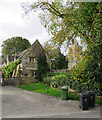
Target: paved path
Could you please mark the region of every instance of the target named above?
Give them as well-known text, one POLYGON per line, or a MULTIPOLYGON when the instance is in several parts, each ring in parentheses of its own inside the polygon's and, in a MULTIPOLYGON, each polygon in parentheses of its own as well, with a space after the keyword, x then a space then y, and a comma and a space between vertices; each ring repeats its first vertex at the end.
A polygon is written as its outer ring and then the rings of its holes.
POLYGON ((2 93, 0 90, 0 97, 2 94, 2 117, 5 118, 35 118, 33 117, 42 118, 62 118, 95 118, 99 118, 100 116, 100 106, 96 105, 97 106, 93 109, 87 110, 88 111, 83 111, 78 107, 79 105, 79 101, 63 100, 61 100, 61 98, 52 97, 50 96, 44 95, 37 93, 33 93, 35 92, 28 91, 18 88, 8 86, 4 86, 2 89, 2 93))

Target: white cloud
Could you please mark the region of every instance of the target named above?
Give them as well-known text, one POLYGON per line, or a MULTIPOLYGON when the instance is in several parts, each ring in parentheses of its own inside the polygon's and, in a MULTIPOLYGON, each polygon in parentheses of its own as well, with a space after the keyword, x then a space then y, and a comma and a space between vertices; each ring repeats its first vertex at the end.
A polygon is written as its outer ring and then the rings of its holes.
POLYGON ((40 12, 34 13, 32 13, 28 16, 22 17, 22 14, 24 14, 24 10, 22 9, 21 4, 23 2, 34 2, 34 0, 0 0, 0 52, 1 50, 1 46, 3 41, 9 38, 16 36, 20 36, 27 39, 32 43, 36 40, 34 39, 38 39, 41 43, 42 44, 46 41, 50 39, 50 37, 47 32, 46 30, 41 24, 40 18, 38 17, 39 13, 40 12))

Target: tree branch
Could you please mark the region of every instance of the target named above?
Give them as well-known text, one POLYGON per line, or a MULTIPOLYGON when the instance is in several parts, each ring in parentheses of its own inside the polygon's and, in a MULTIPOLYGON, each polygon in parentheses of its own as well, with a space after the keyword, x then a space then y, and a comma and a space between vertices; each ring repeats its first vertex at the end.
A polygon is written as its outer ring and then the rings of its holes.
MULTIPOLYGON (((62 14, 57 10, 49 3, 48 4, 51 8, 52 9, 56 12, 54 12, 57 16, 61 16, 59 17, 64 18, 65 14, 62 14)), ((51 12, 51 11, 50 10, 50 12, 51 12)))

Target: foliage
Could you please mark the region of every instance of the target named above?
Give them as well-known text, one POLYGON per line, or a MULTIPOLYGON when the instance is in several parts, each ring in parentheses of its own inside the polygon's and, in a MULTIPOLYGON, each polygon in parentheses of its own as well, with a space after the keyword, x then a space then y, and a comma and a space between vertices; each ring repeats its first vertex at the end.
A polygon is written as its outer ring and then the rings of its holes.
POLYGON ((52 60, 52 69, 57 70, 61 69, 65 69, 68 68, 68 61, 67 61, 65 56, 60 52, 60 50, 58 50, 57 52, 56 50, 56 55, 55 56, 52 60))
MULTIPOLYGON (((34 84, 22 85, 20 88, 25 89, 31 91, 33 91, 39 93, 50 95, 52 96, 61 97, 61 89, 58 89, 52 88, 44 84, 40 83, 36 83, 34 84), (32 90, 32 85, 34 86, 34 90, 32 90), (48 87, 48 91, 47 93, 47 89, 48 87)), ((74 96, 74 94, 70 93, 68 93, 68 98, 74 100, 76 100, 74 96)), ((77 100, 79 100, 79 95, 77 95, 77 100)))
POLYGON ((102 45, 102 33, 101 35, 102 27, 102 14, 101 16, 102 10, 102 2, 77 2, 79 3, 73 2, 66 2, 60 1, 58 2, 54 0, 53 2, 43 2, 39 0, 38 2, 31 4, 29 4, 26 13, 30 11, 28 10, 33 10, 35 11, 40 9, 43 11, 40 16, 41 18, 42 23, 48 31, 48 32, 52 34, 53 36, 49 42, 49 46, 51 46, 54 48, 60 48, 65 42, 66 44, 66 50, 68 47, 68 45, 72 44, 75 38, 75 37, 79 36, 81 38, 81 42, 85 44, 86 46, 87 51, 83 52, 85 53, 82 62, 79 63, 77 67, 73 68, 72 73, 73 87, 75 88, 78 84, 78 86, 76 89, 78 88, 79 91, 83 91, 85 89, 83 88, 90 89, 91 89, 91 85, 94 89, 95 86, 92 86, 98 84, 98 87, 100 83, 102 87, 102 83, 101 81, 102 77, 101 73, 102 69, 102 49, 101 51, 102 45))
POLYGON ((48 77, 50 76, 47 76, 47 77, 43 79, 44 84, 46 84, 52 87, 58 88, 58 89, 62 87, 63 86, 67 86, 71 87, 71 78, 70 73, 66 73, 68 74, 62 74, 48 77))
POLYGON ((46 52, 50 58, 51 60, 51 64, 52 62, 51 67, 51 68, 56 70, 60 69, 64 69, 68 68, 68 62, 66 58, 61 52, 60 48, 54 48, 47 43, 49 42, 46 42, 44 47, 46 52))
POLYGON ((52 48, 54 47, 50 45, 48 41, 44 43, 44 48, 46 52, 49 56, 51 60, 54 59, 55 55, 56 57, 56 52, 60 49, 54 48, 52 48))
POLYGON ((38 81, 39 79, 41 81, 43 76, 50 70, 49 65, 48 65, 46 57, 45 52, 44 52, 38 56, 37 61, 38 73, 37 71, 38 76, 37 74, 38 81))
POLYGON ((42 83, 37 83, 33 84, 23 85, 19 88, 22 88, 30 91, 34 91, 34 92, 46 94, 54 96, 60 97, 61 93, 61 91, 50 87, 42 83), (32 85, 34 85, 34 90, 32 90, 32 85), (48 94, 47 91, 47 87, 48 89, 48 94))
POLYGON ((59 2, 54 0, 53 2, 44 2, 40 0, 38 2, 30 4, 26 3, 22 5, 25 9, 26 11, 24 12, 28 13, 33 10, 35 12, 40 9, 43 11, 40 16, 41 18, 42 23, 45 27, 53 36, 50 43, 54 46, 52 47, 60 47, 63 43, 65 40, 68 46, 73 41, 76 36, 80 36, 85 43, 89 46, 91 47, 91 43, 92 43, 99 38, 99 35, 101 35, 101 25, 102 25, 101 21, 102 17, 101 15, 102 9, 101 10, 102 4, 102 2, 92 2, 94 3, 86 2, 67 2, 59 1, 59 2))
POLYGON ((29 41, 27 39, 20 37, 16 36, 18 37, 13 37, 8 39, 4 41, 3 40, 2 49, 2 55, 3 57, 9 55, 7 54, 11 55, 14 54, 18 52, 21 52, 26 49, 31 45, 29 41))
POLYGON ((101 83, 100 77, 101 78, 102 78, 101 71, 97 71, 97 69, 102 69, 97 67, 98 66, 91 66, 96 63, 93 63, 96 61, 92 60, 91 56, 86 56, 86 55, 82 57, 82 61, 79 62, 76 66, 72 68, 71 72, 71 76, 73 80, 73 85, 74 83, 76 87, 77 84, 77 89, 79 89, 79 91, 91 90, 95 90, 98 94, 100 93, 101 83))
POLYGON ((14 70, 17 66, 17 65, 21 63, 21 60, 17 60, 19 61, 12 62, 7 65, 4 67, 3 68, 3 77, 7 78, 5 79, 11 78, 14 70))
MULTIPOLYGON (((35 92, 49 95, 59 97, 61 97, 61 88, 60 90, 53 88, 50 87, 44 84, 40 83, 35 83, 35 84, 21 85, 19 88, 25 89, 30 91, 34 91, 35 92), (34 87, 33 88, 35 89, 32 89, 32 87, 33 85, 34 87), (47 93, 47 89, 48 87, 48 91, 47 93)), ((68 99, 75 100, 79 100, 79 98, 80 98, 78 94, 77 94, 76 99, 74 94, 69 92, 68 95, 68 99)), ((101 104, 102 106, 102 99, 100 98, 101 99, 97 98, 95 100, 96 105, 97 104, 101 104)))
POLYGON ((73 67, 73 71, 71 71, 66 74, 58 75, 48 76, 43 79, 44 84, 46 84, 52 87, 60 89, 62 86, 69 86, 67 87, 78 92, 84 92, 90 90, 94 90, 98 95, 100 94, 100 90, 99 87, 100 89, 100 84, 92 80, 88 79, 87 80, 87 75, 85 80, 84 76, 80 73, 81 74, 75 73, 73 72, 75 72, 73 67), (82 77, 79 77, 80 76, 82 77))
POLYGON ((65 72, 48 72, 46 76, 50 76, 48 77, 59 75, 65 75, 67 73, 65 72))

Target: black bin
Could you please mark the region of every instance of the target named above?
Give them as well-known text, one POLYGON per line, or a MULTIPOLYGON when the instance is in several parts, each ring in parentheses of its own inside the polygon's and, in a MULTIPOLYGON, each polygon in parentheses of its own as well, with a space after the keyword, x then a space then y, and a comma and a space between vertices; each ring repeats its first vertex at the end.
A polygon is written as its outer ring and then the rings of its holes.
POLYGON ((87 93, 89 96, 89 107, 95 107, 95 92, 93 91, 87 91, 87 93))
POLYGON ((89 94, 87 93, 82 93, 78 94, 80 95, 80 103, 79 107, 83 110, 89 110, 89 94))

